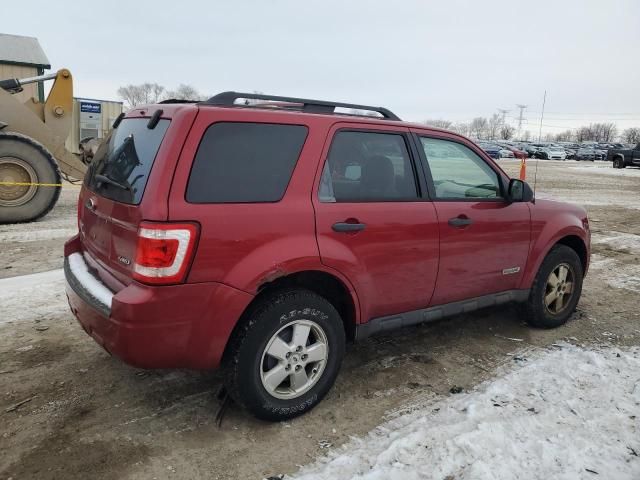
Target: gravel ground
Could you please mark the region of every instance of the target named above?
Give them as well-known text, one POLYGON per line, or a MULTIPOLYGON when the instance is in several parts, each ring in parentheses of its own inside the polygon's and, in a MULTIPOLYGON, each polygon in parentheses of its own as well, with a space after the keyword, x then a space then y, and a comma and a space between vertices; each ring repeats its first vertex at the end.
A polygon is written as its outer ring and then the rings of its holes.
MULTIPOLYGON (((581 345, 640 345, 640 312, 635 304, 640 287, 640 169, 615 170, 607 163, 540 161, 536 186, 540 196, 564 199, 585 205, 589 212, 593 234, 593 266, 585 282, 583 297, 573 320, 559 329, 545 331, 526 328, 513 307, 490 309, 372 338, 350 347, 335 388, 314 411, 290 422, 273 424, 259 422, 231 405, 220 428, 215 423, 220 376, 217 372, 167 371, 144 371, 132 368, 107 355, 83 332, 67 310, 60 279, 48 273, 39 285, 8 289, 16 281, 0 280, 0 479, 86 479, 88 471, 94 479, 145 479, 162 478, 258 479, 271 475, 292 473, 319 456, 409 409, 413 403, 446 398, 453 386, 468 390, 494 376, 497 370, 515 360, 514 353, 543 348, 560 341, 581 345)), ((25 225, 0 226, 0 279, 61 268, 63 242, 75 229, 75 203, 78 187, 68 186, 54 212, 41 221, 25 225)), ((502 161, 512 175, 519 169, 517 161, 502 161)), ((534 178, 534 162, 529 165, 528 178, 534 178)))

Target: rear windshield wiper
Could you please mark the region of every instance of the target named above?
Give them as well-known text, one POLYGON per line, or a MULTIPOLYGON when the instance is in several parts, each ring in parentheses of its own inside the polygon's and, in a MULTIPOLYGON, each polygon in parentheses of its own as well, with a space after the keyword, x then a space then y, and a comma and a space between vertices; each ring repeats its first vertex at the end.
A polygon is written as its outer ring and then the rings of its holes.
POLYGON ((132 190, 131 186, 123 184, 120 183, 104 175, 100 174, 96 174, 94 178, 97 182, 104 183, 117 187, 126 191, 132 191, 132 190))

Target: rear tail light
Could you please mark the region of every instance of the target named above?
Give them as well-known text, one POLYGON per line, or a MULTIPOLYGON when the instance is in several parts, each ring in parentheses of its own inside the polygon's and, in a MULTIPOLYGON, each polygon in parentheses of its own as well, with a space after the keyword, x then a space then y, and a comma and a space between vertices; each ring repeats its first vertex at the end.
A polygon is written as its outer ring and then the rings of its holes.
POLYGON ((179 283, 183 281, 185 277, 193 256, 198 233, 198 228, 196 224, 188 223, 156 223, 144 222, 139 226, 135 261, 133 267, 133 278, 143 283, 152 284, 164 284, 179 283))

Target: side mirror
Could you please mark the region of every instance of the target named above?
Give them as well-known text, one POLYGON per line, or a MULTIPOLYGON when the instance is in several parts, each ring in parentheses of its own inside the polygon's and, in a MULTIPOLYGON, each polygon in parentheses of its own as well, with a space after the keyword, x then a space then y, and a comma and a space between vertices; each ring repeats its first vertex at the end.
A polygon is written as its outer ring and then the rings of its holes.
POLYGON ((525 182, 519 179, 510 179, 508 187, 507 197, 509 202, 531 202, 533 199, 533 192, 530 186, 525 182))

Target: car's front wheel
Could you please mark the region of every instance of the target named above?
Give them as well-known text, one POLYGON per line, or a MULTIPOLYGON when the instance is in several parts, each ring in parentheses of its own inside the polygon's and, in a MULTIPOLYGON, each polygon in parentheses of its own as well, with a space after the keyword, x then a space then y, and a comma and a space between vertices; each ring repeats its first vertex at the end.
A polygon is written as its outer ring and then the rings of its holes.
POLYGON ((581 294, 583 278, 583 270, 581 261, 577 253, 571 248, 565 245, 555 245, 545 258, 534 280, 528 299, 523 308, 526 322, 535 327, 542 328, 554 328, 566 323, 575 309, 581 294))
POLYGON ((625 167, 623 158, 618 157, 614 159, 613 163, 613 167, 619 169, 621 169, 625 167))
POLYGON ((339 314, 330 302, 313 292, 302 289, 289 289, 274 293, 260 301, 245 318, 232 339, 225 360, 226 384, 228 392, 235 401, 259 418, 272 421, 280 421, 295 417, 311 409, 322 400, 334 383, 340 368, 345 348, 345 334, 343 324, 339 314))

